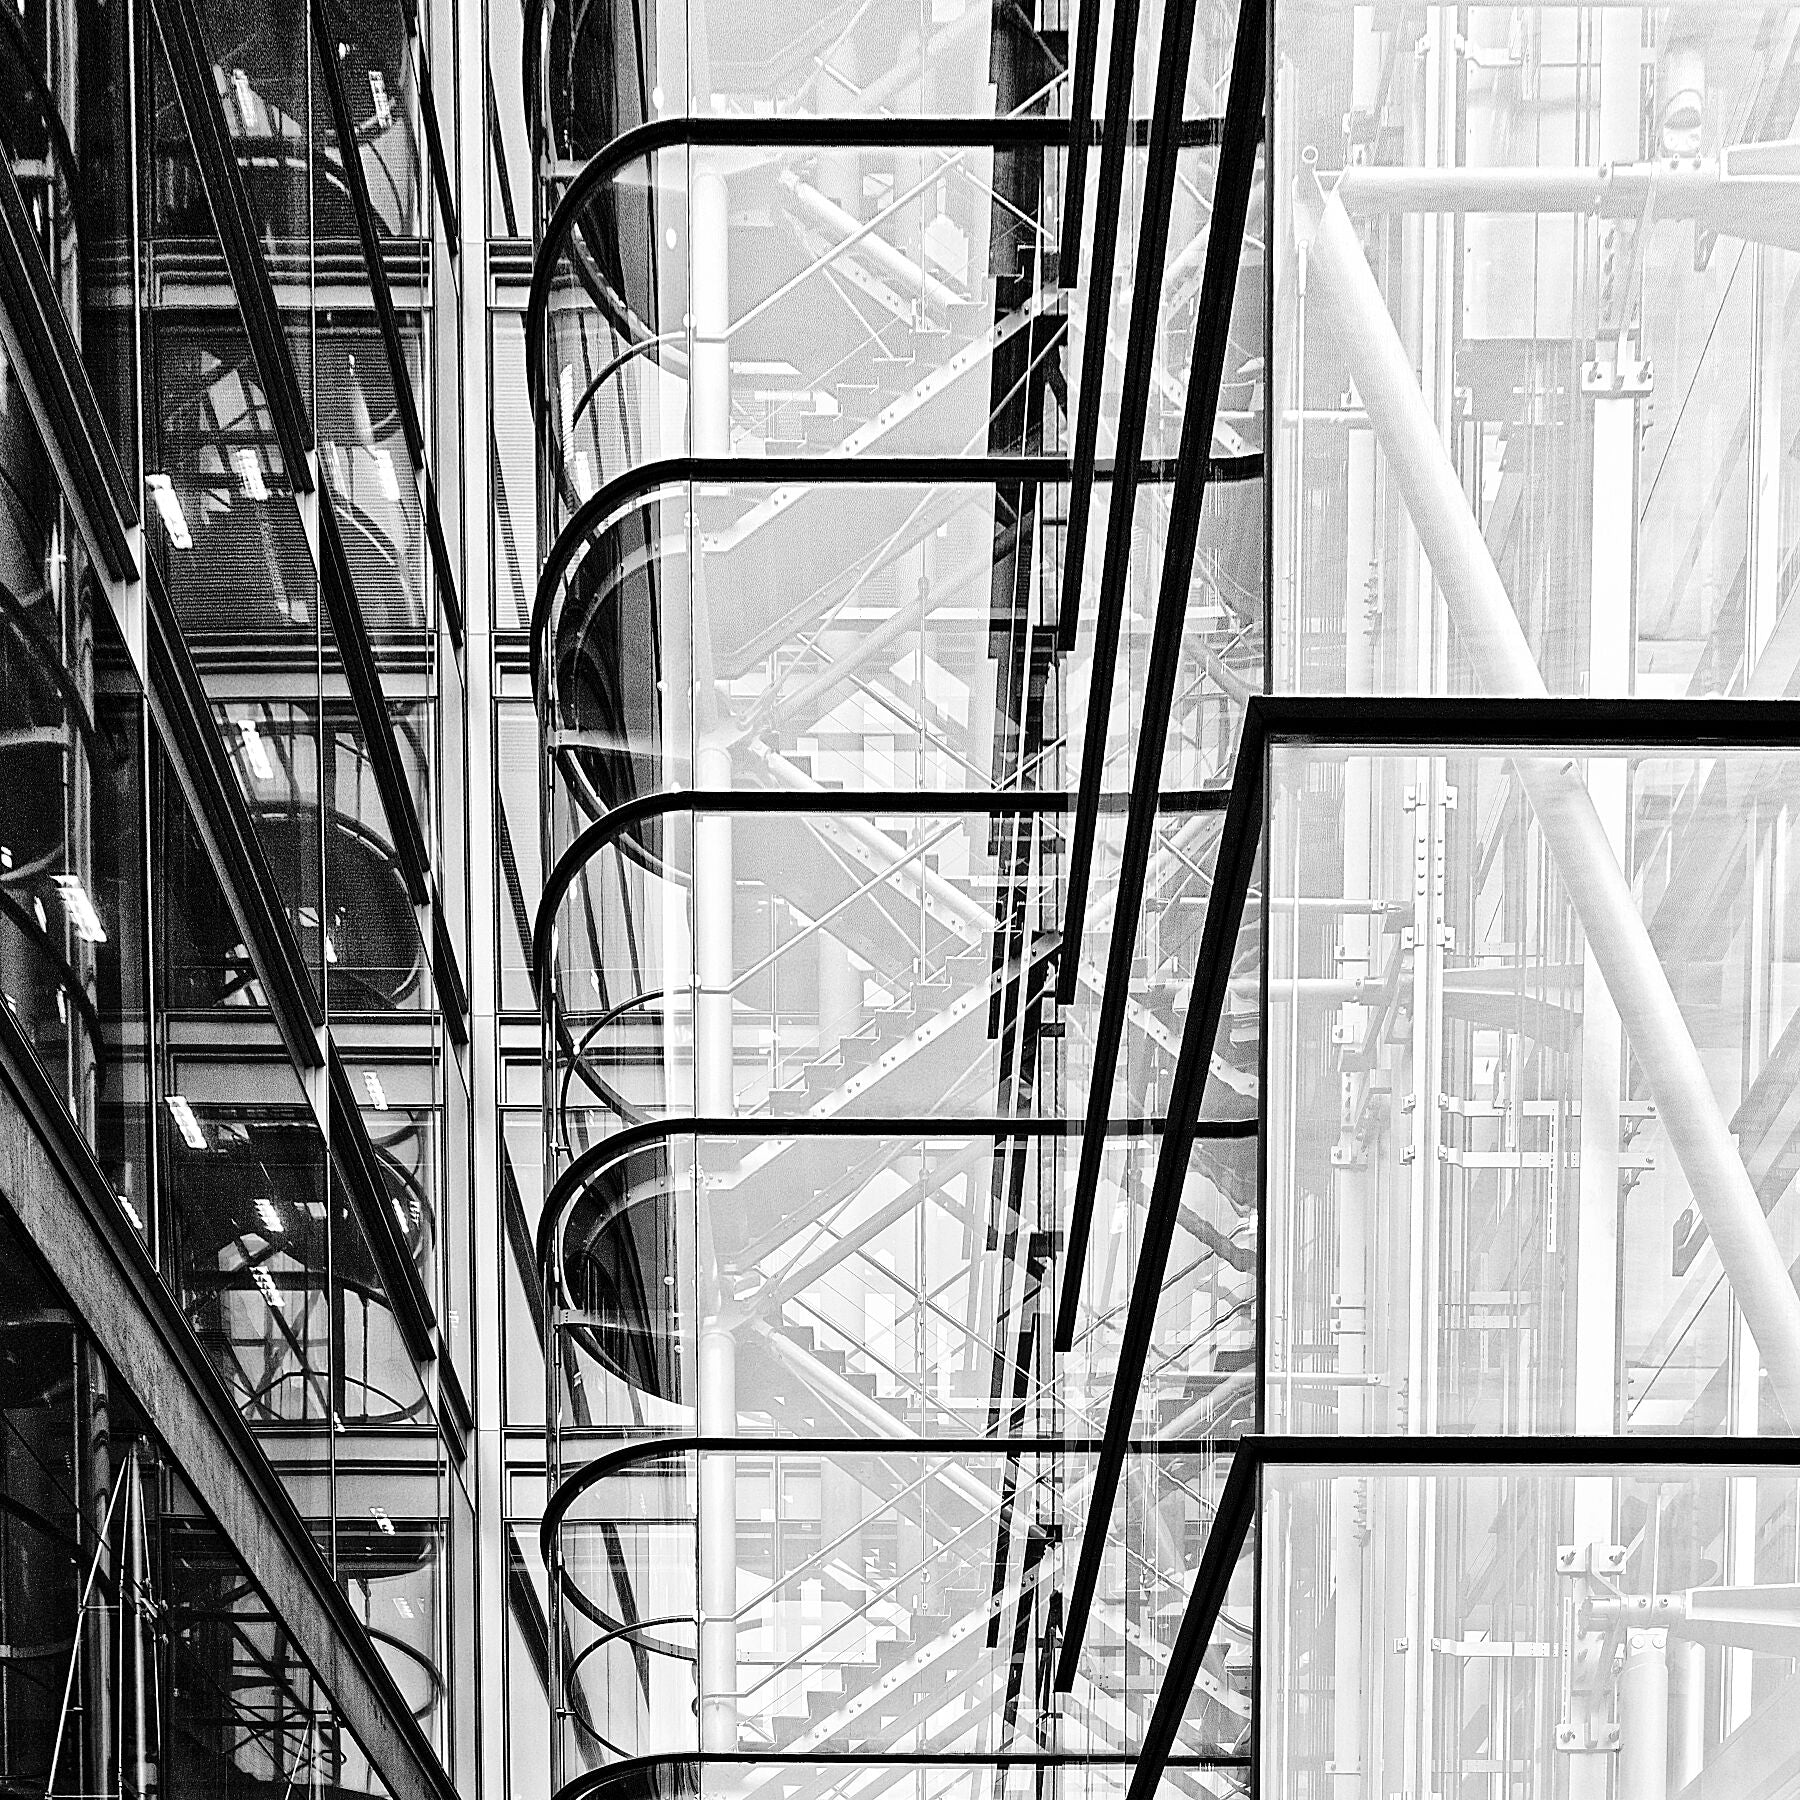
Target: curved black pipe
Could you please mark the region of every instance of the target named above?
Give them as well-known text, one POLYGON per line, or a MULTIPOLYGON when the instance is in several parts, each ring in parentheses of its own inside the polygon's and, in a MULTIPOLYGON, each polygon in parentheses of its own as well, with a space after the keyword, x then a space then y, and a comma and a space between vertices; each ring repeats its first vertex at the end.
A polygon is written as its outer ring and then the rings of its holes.
POLYGON ((585 543, 613 511, 643 500, 661 486, 679 484, 733 484, 758 487, 852 485, 994 485, 1065 480, 1070 469, 1065 458, 1052 455, 980 455, 960 456, 862 456, 834 459, 821 456, 708 457, 676 456, 651 460, 606 481, 561 528, 540 572, 529 621, 530 678, 542 701, 545 637, 556 592, 585 543))

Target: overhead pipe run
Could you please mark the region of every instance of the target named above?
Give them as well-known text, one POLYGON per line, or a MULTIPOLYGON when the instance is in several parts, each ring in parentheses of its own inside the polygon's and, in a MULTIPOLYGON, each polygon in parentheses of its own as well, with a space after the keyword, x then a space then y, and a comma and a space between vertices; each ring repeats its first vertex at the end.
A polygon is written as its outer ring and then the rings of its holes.
MULTIPOLYGON (((1584 783, 1573 763, 1521 756, 1514 766, 1626 1029, 1667 1135, 1790 1425, 1800 1428, 1800 1300, 1629 886, 1584 783)), ((1296 229, 1304 253, 1308 300, 1323 309, 1481 687, 1491 694, 1547 697, 1547 688, 1342 202, 1308 169, 1295 182, 1296 229)))
POLYGON ((1736 145, 1717 157, 1666 157, 1661 160, 1590 167, 1355 167, 1340 174, 1334 196, 1350 213, 1397 213, 1590 214, 1608 218, 1694 221, 1719 233, 1754 242, 1800 250, 1800 145, 1777 142, 1736 145))

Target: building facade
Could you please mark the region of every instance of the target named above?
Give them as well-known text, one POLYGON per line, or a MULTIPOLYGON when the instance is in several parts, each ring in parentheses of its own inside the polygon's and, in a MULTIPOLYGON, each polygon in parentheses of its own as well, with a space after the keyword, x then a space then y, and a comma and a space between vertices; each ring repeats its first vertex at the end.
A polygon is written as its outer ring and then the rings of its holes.
POLYGON ((814 1796, 1639 1800, 1800 1792, 1800 1217, 1800 993, 1788 914, 1800 487, 1787 324, 1800 298, 1800 10, 1735 0, 1505 6, 1268 0, 683 0, 21 0, 0 16, 0 1676, 0 1793, 24 1796, 814 1796))

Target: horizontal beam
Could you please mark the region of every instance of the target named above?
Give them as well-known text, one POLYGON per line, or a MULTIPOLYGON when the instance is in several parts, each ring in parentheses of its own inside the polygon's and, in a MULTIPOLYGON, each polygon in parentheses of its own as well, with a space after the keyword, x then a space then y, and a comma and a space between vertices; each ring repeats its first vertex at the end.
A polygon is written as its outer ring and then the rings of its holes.
POLYGON ((1164 1770, 1182 1760, 1170 1754, 1208 1644, 1255 1518, 1261 1474, 1272 1468, 1299 1468, 1320 1476, 1375 1471, 1452 1477, 1460 1473, 1522 1477, 1549 1470, 1628 1476, 1671 1468, 1724 1475, 1742 1470, 1792 1469, 1796 1458, 1791 1437, 1500 1435, 1367 1436, 1248 1435, 1237 1444, 1139 1753, 1126 1800, 1154 1800, 1164 1770))
MULTIPOLYGON (((548 959, 555 916, 583 866, 610 843, 655 818, 674 813, 744 816, 873 817, 977 817, 998 818, 1055 816, 1070 811, 1073 801, 1059 790, 987 790, 963 791, 694 789, 644 795, 618 805, 579 832, 558 857, 541 891, 533 930, 531 967, 538 994, 547 993, 548 959)), ((1162 796, 1163 809, 1174 814, 1225 810, 1229 789, 1178 790, 1162 796)))
MULTIPOLYGON (((583 1771, 554 1792, 549 1800, 599 1800, 616 1789, 630 1796, 706 1791, 700 1776, 707 1768, 744 1769, 773 1766, 799 1771, 817 1767, 901 1772, 910 1769, 1048 1771, 1097 1767, 1129 1767, 1136 1759, 1132 1753, 1087 1750, 1060 1752, 1007 1749, 988 1752, 917 1751, 823 1751, 709 1752, 631 1757, 583 1771)), ((1168 1768, 1190 1770, 1248 1770, 1252 1762, 1248 1756, 1179 1754, 1165 1759, 1168 1768)))
MULTIPOLYGON (((632 1157, 677 1139, 700 1137, 777 1142, 801 1139, 872 1139, 896 1142, 919 1140, 942 1142, 982 1139, 1011 1142, 1052 1141, 1077 1137, 1086 1127, 1081 1120, 1038 1117, 853 1117, 842 1114, 785 1118, 675 1116, 631 1125, 582 1152, 563 1169, 545 1195, 539 1217, 535 1253, 546 1291, 556 1291, 555 1236, 567 1212, 587 1186, 632 1157)), ((1256 1136, 1259 1126, 1257 1119, 1208 1121, 1196 1127, 1195 1138, 1231 1142, 1256 1136)), ((1161 1136, 1167 1123, 1159 1118, 1115 1124, 1110 1131, 1119 1138, 1161 1136)))

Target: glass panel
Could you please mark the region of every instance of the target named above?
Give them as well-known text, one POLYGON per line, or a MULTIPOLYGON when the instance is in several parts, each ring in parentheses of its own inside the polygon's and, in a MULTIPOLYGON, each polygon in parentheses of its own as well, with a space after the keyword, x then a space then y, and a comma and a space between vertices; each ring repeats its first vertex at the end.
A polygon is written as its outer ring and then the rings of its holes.
POLYGON ((705 1115, 763 1106, 773 1115, 1003 1115, 1023 1106, 1054 1110, 1060 1045, 1035 1029, 1048 977, 1047 935, 1057 920, 1047 867, 1056 838, 1049 819, 760 815, 672 814, 620 834, 584 863, 556 917, 550 1078, 566 1141, 581 1142, 608 1111, 620 1119, 696 1110, 705 1115))
MULTIPOLYGON (((933 1456, 900 1446, 845 1450, 832 1443, 816 1450, 656 1451, 652 1445, 592 1476, 569 1500, 556 1534, 556 1570, 569 1601, 556 1729, 565 1766, 572 1771, 638 1755, 753 1750, 779 1759, 783 1777, 823 1794, 846 1773, 808 1770, 809 1751, 894 1759, 878 1783, 903 1771, 908 1752, 975 1755, 1041 1743, 1054 1625, 1055 1540, 1065 1496, 1080 1492, 1086 1470, 1078 1460, 1039 1453, 933 1456), (722 1565, 731 1589, 713 1587, 722 1565)), ((1104 1645, 1060 1709, 1062 1751, 1115 1756, 1135 1742, 1158 1686, 1151 1666, 1167 1659, 1167 1638, 1136 1628, 1110 1594, 1094 1626, 1104 1645)), ((1242 1756, 1248 1721, 1247 1660, 1221 1648, 1205 1669, 1206 1702, 1192 1713, 1176 1747, 1178 1763, 1242 1756)), ((1199 1538, 1215 1491, 1209 1470, 1193 1463, 1160 1470, 1155 1526, 1140 1551, 1199 1538)), ((1117 1572, 1134 1602, 1178 1600, 1142 1553, 1117 1572)), ((1225 1634, 1242 1649, 1241 1623, 1225 1634)))
POLYGON ((968 454, 1056 450, 1062 440, 1058 412, 1043 403, 1043 381, 1060 341, 1060 292, 1043 280, 1044 201, 1053 195, 1038 152, 896 147, 836 152, 671 150, 630 162, 599 184, 540 255, 552 258, 542 361, 558 495, 569 511, 625 468, 671 455, 968 454), (1009 405, 1015 389, 1036 395, 1028 409, 1009 405), (1026 181, 1014 164, 1035 158, 1026 181))
POLYGON ((1304 1800, 1337 1792, 1344 1768, 1357 1768, 1372 1792, 1403 1792, 1411 1769, 1430 1767, 1438 1792, 1502 1791, 1529 1800, 1556 1795, 1751 1791, 1790 1741, 1796 1631, 1789 1601, 1796 1569, 1796 1477, 1790 1472, 1652 1467, 1574 1470, 1459 1468, 1417 1473, 1354 1466, 1271 1470, 1266 1477, 1260 1696, 1263 1785, 1304 1800))
POLYGON ((1270 989, 1269 1420, 1278 1430, 1761 1433, 1793 1430, 1800 1412, 1789 1361, 1790 1265, 1799 1253, 1788 1103, 1796 1045, 1788 841, 1799 761, 1787 754, 1498 753, 1451 745, 1421 755, 1280 746, 1272 758, 1270 989))
POLYGON ((23 0, 0 11, 0 147, 24 205, 27 229, 44 261, 48 286, 81 353, 81 368, 94 388, 111 450, 130 480, 136 469, 136 369, 131 271, 133 199, 127 8, 100 0, 23 0))
POLYGON ((202 1050, 174 1059, 159 1121, 164 1149, 165 1189, 173 1239, 173 1276, 189 1319, 247 1422, 285 1443, 271 1455, 296 1455, 295 1479, 311 1497, 309 1459, 314 1451, 329 1455, 334 1330, 328 1292, 332 1261, 343 1254, 330 1234, 326 1147, 297 1079, 278 1055, 232 1061, 202 1050))
POLYGON ((779 487, 747 480, 729 485, 670 483, 594 522, 540 626, 544 706, 558 726, 558 796, 586 821, 637 794, 719 782, 691 774, 697 733, 729 747, 739 781, 798 787, 959 790, 1057 785, 1064 696, 1080 677, 1055 665, 1034 632, 1051 595, 1066 486, 828 484, 779 487))
POLYGON ((1350 3, 1276 9, 1286 167, 1277 182, 1275 388, 1282 435, 1276 502, 1277 684, 1304 691, 1786 694, 1794 676, 1794 357, 1788 344, 1798 265, 1785 219, 1792 42, 1783 8, 1531 8, 1418 6, 1405 25, 1350 3))
POLYGON ((527 75, 544 154, 585 160, 626 131, 655 119, 690 115, 859 117, 1055 115, 1066 108, 1066 31, 1042 27, 990 0, 941 0, 924 11, 911 0, 883 0, 853 9, 814 5, 787 9, 714 3, 688 10, 665 1, 647 6, 580 7, 559 3, 542 8, 527 75))
POLYGON ((0 997, 102 1164, 133 1228, 148 1240, 155 1229, 147 1140, 149 1042, 146 989, 144 702, 112 612, 59 494, 47 455, 18 389, 9 386, 0 402, 0 858, 0 997))

